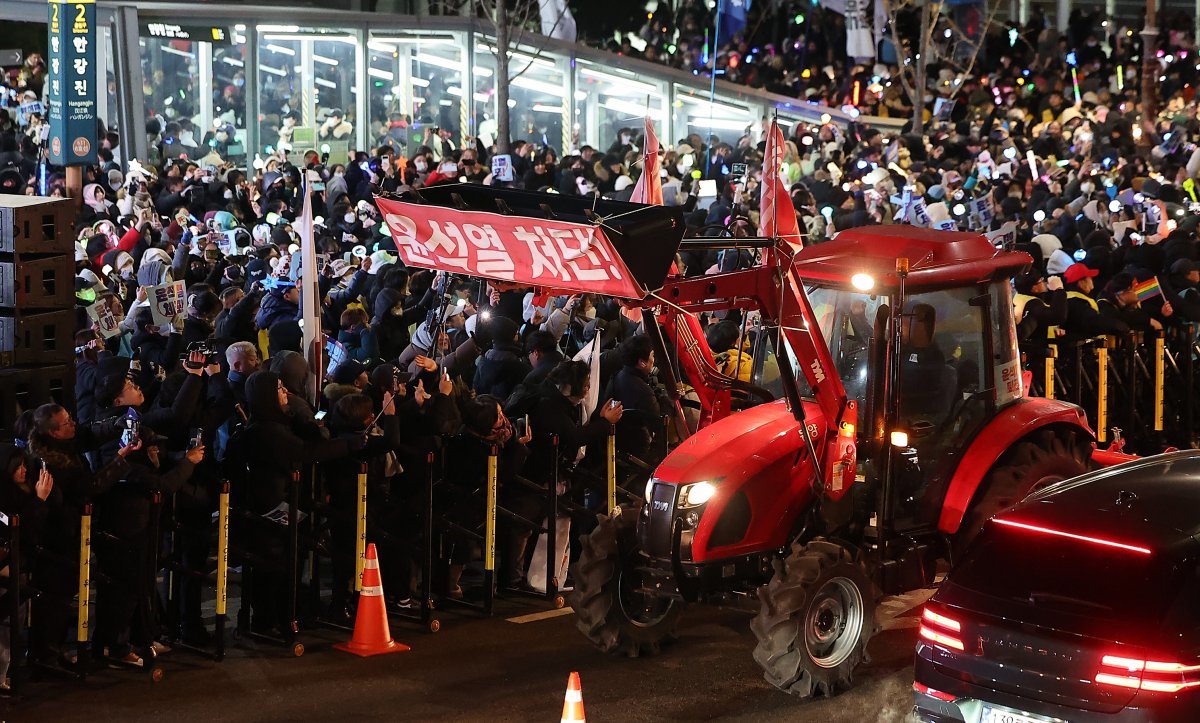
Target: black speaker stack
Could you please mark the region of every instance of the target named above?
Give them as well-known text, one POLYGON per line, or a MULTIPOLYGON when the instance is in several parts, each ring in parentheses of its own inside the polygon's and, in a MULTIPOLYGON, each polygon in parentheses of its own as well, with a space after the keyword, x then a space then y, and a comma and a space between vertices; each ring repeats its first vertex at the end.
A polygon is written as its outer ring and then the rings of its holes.
POLYGON ((56 402, 73 410, 74 362, 74 336, 77 324, 75 307, 74 204, 72 200, 0 194, 0 437, 12 438, 12 424, 22 412, 48 402, 56 402))

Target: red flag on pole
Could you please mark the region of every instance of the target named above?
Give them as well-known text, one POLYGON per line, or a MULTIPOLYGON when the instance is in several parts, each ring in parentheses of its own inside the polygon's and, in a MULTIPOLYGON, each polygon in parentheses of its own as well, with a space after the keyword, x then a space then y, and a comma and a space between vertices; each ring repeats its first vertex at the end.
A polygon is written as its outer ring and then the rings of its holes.
POLYGON ((654 132, 652 118, 645 116, 645 136, 643 162, 643 172, 639 177, 631 197, 630 202, 654 205, 664 205, 661 179, 660 174, 659 142, 654 132))
POLYGON ((798 221, 788 189, 781 174, 785 148, 785 140, 776 120, 772 119, 766 142, 760 203, 760 216, 761 234, 766 237, 776 237, 784 239, 796 250, 804 247, 798 221))

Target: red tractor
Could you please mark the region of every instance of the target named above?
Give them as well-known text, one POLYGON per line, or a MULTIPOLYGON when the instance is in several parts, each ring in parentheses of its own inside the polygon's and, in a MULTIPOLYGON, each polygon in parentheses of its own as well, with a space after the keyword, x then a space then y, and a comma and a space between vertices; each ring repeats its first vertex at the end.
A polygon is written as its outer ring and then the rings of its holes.
POLYGON ((651 255, 662 268, 640 271, 650 293, 637 301, 646 312, 646 331, 659 341, 660 359, 674 358, 701 395, 707 424, 669 452, 645 486, 643 503, 618 507, 583 540, 570 599, 581 631, 601 650, 633 656, 654 653, 675 636, 681 613, 687 604, 709 604, 758 610, 751 626, 758 641, 754 656, 771 684, 797 696, 831 695, 847 687, 874 630, 876 599, 932 583, 938 558, 951 557, 990 516, 1036 488, 1087 471, 1095 440, 1081 409, 1069 403, 1023 396, 1009 279, 1032 261, 1026 254, 996 250, 983 235, 887 226, 843 231, 832 241, 798 250, 777 239, 679 238, 682 230, 661 220, 675 210, 610 202, 591 203, 510 191, 464 192, 461 186, 447 192, 423 191, 426 200, 472 210, 495 207, 509 215, 584 221, 605 230, 618 254, 643 265, 651 255), (697 311, 736 308, 759 312, 753 347, 756 368, 753 388, 717 375, 695 317, 697 311), (765 262, 753 268, 693 278, 668 275, 663 261, 676 249, 759 248, 765 262), (771 398, 730 414, 729 399, 771 398), (655 244, 631 241, 649 226, 660 230, 655 244))

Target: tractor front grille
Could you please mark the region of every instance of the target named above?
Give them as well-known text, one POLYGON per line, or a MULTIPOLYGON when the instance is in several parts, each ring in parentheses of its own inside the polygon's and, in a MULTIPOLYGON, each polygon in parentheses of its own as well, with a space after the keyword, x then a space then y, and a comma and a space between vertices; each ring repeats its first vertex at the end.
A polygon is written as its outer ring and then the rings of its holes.
POLYGON ((638 522, 638 536, 643 552, 653 558, 666 559, 672 556, 672 540, 675 512, 676 493, 679 488, 675 485, 653 482, 650 502, 645 508, 638 522))

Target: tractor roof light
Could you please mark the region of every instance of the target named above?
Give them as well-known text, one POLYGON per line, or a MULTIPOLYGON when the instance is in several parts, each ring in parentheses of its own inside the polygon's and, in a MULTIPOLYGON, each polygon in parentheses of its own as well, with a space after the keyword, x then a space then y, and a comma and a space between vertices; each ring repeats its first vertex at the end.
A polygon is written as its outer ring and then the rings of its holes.
POLYGON ((869 291, 875 287, 875 280, 870 274, 864 273, 856 273, 851 278, 851 283, 854 288, 860 291, 865 292, 869 291))

